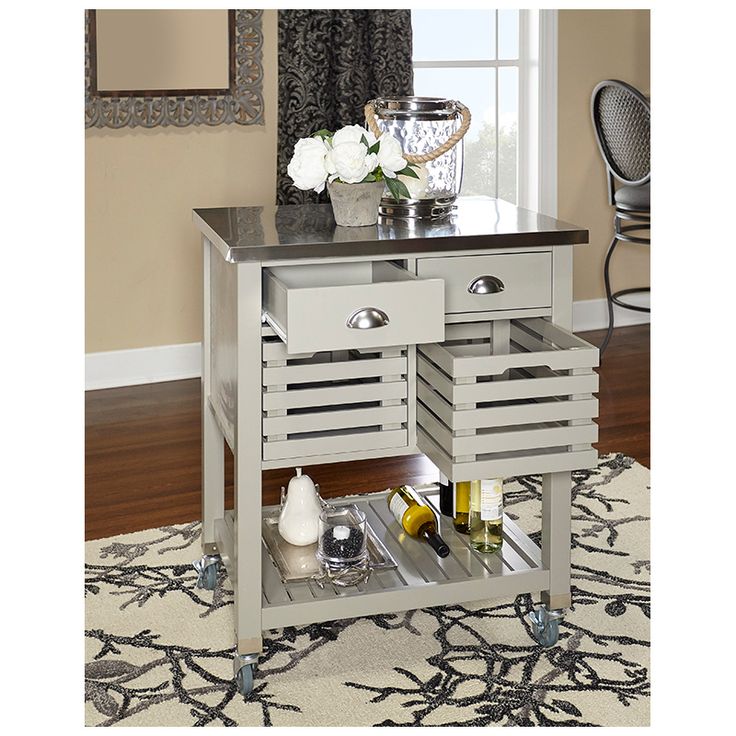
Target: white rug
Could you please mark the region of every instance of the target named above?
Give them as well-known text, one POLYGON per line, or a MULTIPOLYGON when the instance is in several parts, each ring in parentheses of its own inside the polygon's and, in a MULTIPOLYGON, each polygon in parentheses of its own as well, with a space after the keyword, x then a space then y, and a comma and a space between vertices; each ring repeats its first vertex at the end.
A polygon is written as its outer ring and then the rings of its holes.
MULTIPOLYGON (((565 725, 646 726, 649 722, 649 471, 624 455, 602 456, 598 469, 573 473, 573 605, 561 625, 559 645, 547 650, 535 644, 524 616, 534 604, 530 595, 461 606, 449 606, 286 629, 266 635, 253 693, 246 700, 236 692, 232 676, 234 636, 232 590, 224 573, 215 592, 198 590, 191 562, 199 556, 200 523, 155 529, 86 543, 86 725, 169 726, 231 725, 358 726, 385 725, 565 725)), ((507 512, 539 544, 541 476, 529 476, 508 481, 504 489, 507 512)))

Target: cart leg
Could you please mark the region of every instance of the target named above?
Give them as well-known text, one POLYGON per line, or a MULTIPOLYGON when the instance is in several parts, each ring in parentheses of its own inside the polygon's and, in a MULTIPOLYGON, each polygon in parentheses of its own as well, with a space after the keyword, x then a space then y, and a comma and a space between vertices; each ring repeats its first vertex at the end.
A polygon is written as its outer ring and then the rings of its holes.
POLYGON ((213 555, 217 553, 215 544, 214 521, 224 517, 224 439, 209 401, 211 390, 211 369, 210 364, 211 342, 211 278, 210 261, 211 257, 220 257, 218 253, 212 253, 213 245, 203 237, 203 332, 201 389, 202 441, 202 549, 203 555, 213 555))
POLYGON ((564 609, 571 605, 570 580, 571 512, 571 473, 567 471, 543 475, 542 504, 542 542, 541 549, 543 566, 550 571, 550 589, 542 592, 542 602, 549 611, 564 609))
POLYGON ((202 518, 203 522, 202 541, 202 550, 204 555, 210 555, 218 553, 215 542, 214 524, 216 519, 223 519, 224 512, 224 439, 208 400, 209 392, 206 387, 206 379, 202 380, 202 518))
POLYGON ((262 451, 261 302, 261 263, 242 263, 237 265, 237 418, 235 432, 235 465, 234 470, 235 490, 235 562, 237 573, 234 585, 237 647, 237 655, 247 667, 262 650, 261 589, 261 523, 262 513, 261 466, 262 451))
MULTIPOLYGON (((557 644, 559 633, 559 622, 567 608, 571 605, 570 578, 571 514, 571 473, 567 471, 543 475, 542 504, 542 539, 541 550, 543 567, 551 572, 549 589, 541 592, 542 607, 529 613, 533 635, 542 646, 549 647, 557 644)), ((572 331, 572 286, 573 246, 565 246, 553 249, 553 268, 555 275, 553 290, 553 304, 552 323, 572 331)))

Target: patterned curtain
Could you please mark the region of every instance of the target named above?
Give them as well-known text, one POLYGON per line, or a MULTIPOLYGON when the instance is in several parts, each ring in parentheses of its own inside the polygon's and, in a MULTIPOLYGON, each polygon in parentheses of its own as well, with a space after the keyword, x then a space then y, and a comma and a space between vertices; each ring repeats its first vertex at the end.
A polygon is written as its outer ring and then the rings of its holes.
POLYGON ((383 95, 411 95, 413 89, 411 17, 411 10, 278 10, 279 86, 277 204, 292 204, 319 201, 315 192, 304 192, 295 188, 286 174, 286 169, 298 139, 325 128, 335 130, 345 125, 364 122, 363 107, 368 100, 383 95))

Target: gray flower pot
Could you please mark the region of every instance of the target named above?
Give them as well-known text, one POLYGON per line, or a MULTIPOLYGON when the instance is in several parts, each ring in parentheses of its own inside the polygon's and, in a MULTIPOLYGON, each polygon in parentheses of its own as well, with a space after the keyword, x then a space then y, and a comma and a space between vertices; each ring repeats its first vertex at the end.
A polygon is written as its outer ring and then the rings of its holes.
POLYGON ((378 217, 378 209, 384 189, 384 181, 352 184, 333 182, 327 183, 335 220, 338 226, 367 226, 376 224, 378 217))

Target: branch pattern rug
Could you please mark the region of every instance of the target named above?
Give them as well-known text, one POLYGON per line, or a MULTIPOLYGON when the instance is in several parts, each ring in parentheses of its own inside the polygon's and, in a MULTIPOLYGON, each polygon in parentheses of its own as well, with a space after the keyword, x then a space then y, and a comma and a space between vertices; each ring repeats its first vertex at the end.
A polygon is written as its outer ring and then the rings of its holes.
MULTIPOLYGON (((282 629, 266 634, 253 692, 246 700, 235 689, 232 670, 234 647, 233 591, 224 572, 215 591, 198 590, 192 561, 199 556, 200 523, 165 527, 86 543, 86 724, 92 726, 298 726, 482 726, 555 725, 646 726, 649 722, 649 471, 623 454, 603 455, 596 469, 573 472, 573 605, 561 625, 559 645, 546 650, 534 642, 526 616, 536 601, 529 595, 282 629)), ((509 479, 503 488, 507 513, 539 544, 541 516, 541 475, 509 479)))

